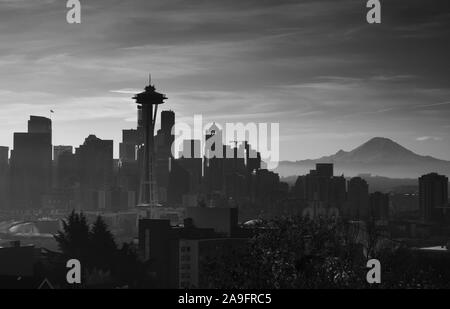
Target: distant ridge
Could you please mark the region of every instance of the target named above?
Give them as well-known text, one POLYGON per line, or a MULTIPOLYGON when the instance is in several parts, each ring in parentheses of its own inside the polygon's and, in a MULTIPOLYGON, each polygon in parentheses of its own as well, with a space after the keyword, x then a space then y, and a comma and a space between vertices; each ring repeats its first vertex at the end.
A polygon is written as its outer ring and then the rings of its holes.
POLYGON ((422 156, 417 154, 388 138, 380 137, 375 137, 358 147, 350 151, 340 150, 333 155, 323 157, 315 159, 296 161, 282 161, 275 171, 283 177, 306 174, 310 169, 313 169, 316 163, 335 163, 335 174, 344 174, 348 176, 354 176, 363 173, 395 178, 416 178, 426 173, 435 172, 446 175, 450 175, 450 161, 441 160, 428 156, 422 156))

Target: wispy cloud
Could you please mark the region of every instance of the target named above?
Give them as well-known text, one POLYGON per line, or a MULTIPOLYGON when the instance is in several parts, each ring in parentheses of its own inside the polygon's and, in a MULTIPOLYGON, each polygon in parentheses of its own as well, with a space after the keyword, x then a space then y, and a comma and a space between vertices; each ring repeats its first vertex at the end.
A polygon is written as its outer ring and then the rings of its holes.
POLYGON ((416 140, 421 142, 426 141, 441 141, 442 139, 441 137, 431 136, 420 136, 422 137, 417 137, 416 140))
POLYGON ((111 93, 128 94, 136 94, 142 92, 142 89, 136 89, 138 88, 134 89, 129 88, 125 89, 111 90, 110 91, 111 93))

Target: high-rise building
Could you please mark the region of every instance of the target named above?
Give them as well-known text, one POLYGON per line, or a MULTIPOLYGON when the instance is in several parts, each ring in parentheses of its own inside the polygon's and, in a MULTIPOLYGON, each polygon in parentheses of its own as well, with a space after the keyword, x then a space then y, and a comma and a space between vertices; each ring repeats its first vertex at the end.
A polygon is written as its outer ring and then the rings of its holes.
POLYGON ((174 140, 174 134, 172 134, 172 129, 175 123, 175 113, 172 111, 161 111, 161 129, 157 131, 156 142, 156 176, 158 188, 158 202, 162 204, 166 203, 168 199, 168 194, 169 178, 172 159, 173 161, 172 147, 174 140))
POLYGON ((275 200, 274 195, 276 188, 278 188, 280 181, 279 175, 273 172, 266 169, 258 169, 252 176, 252 200, 261 206, 266 208, 272 206, 275 200))
POLYGON ((189 194, 199 194, 202 181, 202 168, 201 145, 201 140, 183 140, 183 150, 180 155, 180 159, 176 160, 180 167, 189 173, 189 194))
POLYGON ((161 111, 161 131, 166 138, 167 139, 167 143, 169 146, 173 143, 174 139, 174 135, 172 133, 172 129, 175 124, 175 114, 172 110, 161 111))
POLYGON ((448 179, 446 176, 435 173, 429 173, 431 174, 424 175, 419 178, 419 206, 422 219, 426 221, 440 221, 450 210, 448 207, 448 179))
POLYGON ((69 188, 73 186, 78 180, 78 176, 77 171, 78 173, 76 158, 72 151, 67 150, 61 152, 56 156, 57 160, 56 164, 55 183, 54 187, 61 188, 69 188))
POLYGON ((8 206, 9 198, 9 191, 8 187, 9 181, 8 182, 9 170, 9 147, 1 146, 0 147, 0 209, 5 208, 8 206))
POLYGON ((246 156, 246 162, 248 173, 251 174, 252 172, 261 168, 261 154, 252 148, 250 144, 246 141, 244 144, 246 156))
POLYGON ((218 124, 213 123, 207 131, 206 133, 205 140, 205 148, 204 152, 207 159, 216 158, 223 158, 225 154, 223 153, 224 148, 223 141, 223 135, 222 130, 216 125, 218 124))
POLYGON ((30 116, 30 118, 28 121, 28 133, 47 133, 51 134, 52 132, 52 128, 51 121, 49 118, 38 116, 30 116))
POLYGON ((80 207, 83 209, 96 209, 106 207, 104 204, 108 202, 107 193, 110 190, 113 183, 113 140, 103 140, 98 138, 94 135, 89 135, 85 140, 84 144, 77 148, 75 154, 77 162, 77 167, 79 174, 81 201, 80 199, 80 207))
POLYGON ((223 156, 224 158, 223 149, 224 149, 222 132, 218 126, 214 122, 207 131, 205 136, 204 153, 205 157, 204 164, 204 175, 207 193, 222 191, 224 183, 224 175, 223 156))
POLYGON ((31 116, 28 122, 28 133, 14 133, 14 146, 11 152, 11 180, 12 202, 13 206, 17 208, 40 208, 42 203, 42 197, 51 187, 52 148, 51 139, 52 135, 51 126, 51 120, 45 117, 31 116))
POLYGON ((8 166, 9 158, 9 147, 4 146, 0 146, 0 170, 8 166))
POLYGON ((161 288, 207 288, 206 273, 203 263, 213 260, 219 256, 235 250, 240 246, 246 245, 250 232, 237 226, 238 213, 236 208, 206 208, 196 207, 187 209, 187 216, 182 227, 178 226, 171 226, 170 220, 143 219, 139 221, 139 247, 140 255, 144 261, 151 261, 149 268, 154 275, 155 283, 161 288))
POLYGON ((60 155, 66 152, 72 154, 73 152, 73 147, 69 145, 55 145, 53 148, 53 159, 56 165, 58 164, 59 159, 60 155))
POLYGON ((352 219, 358 220, 367 218, 369 214, 369 188, 367 182, 363 179, 359 177, 354 177, 348 181, 347 203, 346 214, 348 216, 352 219))
POLYGON ((335 208, 341 210, 346 199, 346 182, 344 176, 333 176, 333 164, 328 164, 320 163, 316 165, 316 169, 310 171, 308 175, 303 176, 299 176, 293 190, 296 197, 309 202, 317 201, 323 204, 325 208, 335 208))
POLYGON ((317 163, 316 166, 317 176, 322 177, 333 177, 334 174, 333 169, 333 164, 331 163, 317 163))
POLYGON ((137 158, 136 154, 138 143, 139 145, 139 140, 138 131, 135 129, 131 129, 127 130, 123 130, 122 133, 122 141, 119 145, 119 159, 123 162, 132 162, 136 160, 137 158))
POLYGON ((142 141, 139 135, 140 130, 134 129, 122 130, 122 141, 119 145, 119 153, 118 180, 118 186, 113 188, 112 193, 112 208, 116 210, 134 208, 136 205, 136 197, 139 186, 139 171, 138 148, 142 141))
POLYGON ((167 199, 168 202, 173 205, 182 205, 183 195, 189 194, 190 190, 190 183, 191 175, 186 169, 182 167, 179 160, 171 160, 171 166, 168 180, 167 199))

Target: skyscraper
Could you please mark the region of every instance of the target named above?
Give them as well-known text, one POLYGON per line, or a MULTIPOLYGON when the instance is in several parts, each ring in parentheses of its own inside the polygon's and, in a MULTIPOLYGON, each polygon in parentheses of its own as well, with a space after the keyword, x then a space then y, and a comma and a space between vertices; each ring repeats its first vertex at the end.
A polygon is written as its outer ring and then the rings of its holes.
POLYGON ((123 130, 122 133, 122 141, 119 145, 119 159, 123 162, 132 162, 136 160, 137 158, 136 154, 137 148, 138 143, 139 145, 139 140, 138 131, 135 129, 130 129, 128 130, 123 130))
POLYGON ((200 193, 202 180, 202 168, 201 145, 201 140, 188 139, 183 141, 183 150, 180 154, 180 158, 176 160, 180 167, 189 173, 189 194, 196 195, 200 193))
POLYGON ((363 179, 359 177, 354 177, 348 181, 347 203, 347 207, 346 211, 348 216, 352 219, 358 220, 367 218, 369 214, 369 188, 367 182, 363 179))
POLYGON ((14 133, 14 146, 11 152, 11 170, 12 202, 14 207, 19 208, 40 208, 42 203, 42 196, 49 191, 51 184, 52 148, 51 140, 52 136, 51 120, 45 117, 31 116, 28 122, 28 133, 14 133))
POLYGON ((346 187, 345 178, 342 176, 337 177, 332 174, 334 169, 333 164, 323 163, 318 163, 315 170, 311 170, 309 174, 304 176, 299 176, 294 187, 294 192, 297 197, 303 200, 310 201, 308 202, 315 201, 320 202, 324 204, 327 209, 333 207, 341 210, 346 198, 346 187))
POLYGON ((444 215, 448 212, 448 179, 446 176, 440 175, 436 173, 429 173, 431 174, 424 175, 419 178, 419 206, 422 219, 426 221, 440 221, 444 215))
POLYGON ((28 133, 48 133, 51 135, 52 131, 51 120, 48 118, 40 116, 30 116, 30 118, 28 121, 28 133))
POLYGON ((79 175, 81 199, 81 204, 80 205, 82 209, 96 209, 106 207, 106 196, 111 188, 113 180, 113 140, 103 140, 98 138, 94 135, 89 135, 85 140, 84 144, 77 148, 75 153, 79 175))
POLYGON ((166 111, 162 111, 161 114, 161 131, 166 138, 167 140, 166 142, 170 147, 174 140, 174 137, 172 133, 172 129, 175 124, 175 114, 172 110, 168 110, 166 111))
POLYGON ((63 153, 67 152, 71 154, 73 153, 73 146, 67 145, 55 145, 53 148, 53 160, 54 160, 56 165, 58 164, 59 158, 63 153))
POLYGON ((9 158, 9 147, 4 146, 0 146, 0 172, 4 171, 8 166, 9 158))
POLYGON ((8 180, 9 170, 9 148, 4 146, 0 146, 0 209, 5 208, 8 206, 9 198, 8 180))
POLYGON ((317 163, 316 166, 317 176, 322 177, 333 177, 334 172, 333 171, 333 164, 331 163, 317 163))
POLYGON ((172 134, 172 129, 175 124, 175 113, 170 110, 166 111, 162 111, 160 115, 161 119, 161 129, 157 131, 156 142, 156 176, 158 188, 158 203, 164 204, 167 202, 168 198, 169 175, 171 167, 171 163, 173 159, 172 150, 172 145, 174 141, 174 134, 172 134))

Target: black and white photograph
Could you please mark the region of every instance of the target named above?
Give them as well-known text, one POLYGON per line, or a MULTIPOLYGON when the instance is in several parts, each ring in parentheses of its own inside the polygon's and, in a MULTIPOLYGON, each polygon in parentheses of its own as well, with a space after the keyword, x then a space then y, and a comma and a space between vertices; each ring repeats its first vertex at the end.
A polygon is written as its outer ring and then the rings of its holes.
POLYGON ((174 305, 193 304, 206 308, 217 304, 278 304, 277 290, 295 298, 299 290, 325 290, 450 289, 450 204, 449 200, 450 152, 450 1, 444 0, 0 0, 0 290, 78 289, 144 290, 158 298, 158 291, 170 290, 163 301, 174 305))

